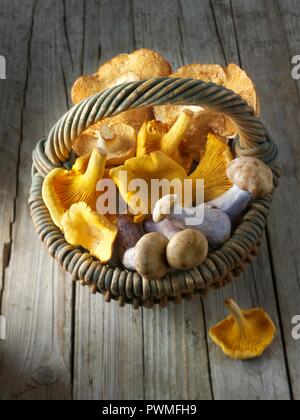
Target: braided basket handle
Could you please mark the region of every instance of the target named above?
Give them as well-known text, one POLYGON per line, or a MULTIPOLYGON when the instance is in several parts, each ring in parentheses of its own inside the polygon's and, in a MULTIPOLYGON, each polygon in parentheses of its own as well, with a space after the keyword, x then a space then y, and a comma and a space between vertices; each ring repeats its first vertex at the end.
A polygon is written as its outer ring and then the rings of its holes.
POLYGON ((95 123, 102 119, 114 116, 126 110, 148 106, 171 104, 178 105, 189 105, 200 106, 224 114, 234 123, 237 133, 234 143, 235 152, 239 156, 252 156, 260 159, 267 163, 273 162, 277 154, 277 147, 267 136, 266 131, 261 121, 255 116, 252 108, 238 95, 222 86, 200 80, 176 78, 154 78, 150 79, 122 84, 93 95, 72 107, 55 125, 50 132, 44 149, 44 143, 38 145, 33 157, 34 163, 39 172, 44 175, 57 166, 68 160, 72 149, 73 142, 82 132, 95 123))

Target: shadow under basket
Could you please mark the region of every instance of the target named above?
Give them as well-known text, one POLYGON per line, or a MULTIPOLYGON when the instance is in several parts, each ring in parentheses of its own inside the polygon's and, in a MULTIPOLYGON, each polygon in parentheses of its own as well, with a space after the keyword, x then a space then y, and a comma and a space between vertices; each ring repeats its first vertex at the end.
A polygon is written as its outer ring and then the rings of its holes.
POLYGON ((173 78, 153 78, 119 85, 90 97, 71 108, 53 127, 47 139, 39 141, 33 153, 32 184, 29 201, 31 215, 38 234, 47 247, 52 257, 59 261, 65 271, 70 273, 74 281, 80 280, 81 285, 88 285, 92 293, 98 292, 104 295, 105 301, 117 300, 121 307, 130 302, 135 308, 152 306, 157 303, 164 307, 170 301, 180 303, 182 298, 192 298, 195 294, 206 295, 210 289, 223 287, 239 275, 258 253, 258 247, 262 239, 273 197, 273 193, 263 198, 252 201, 243 216, 240 223, 234 230, 230 239, 219 249, 210 254, 200 266, 188 271, 172 273, 161 279, 150 281, 144 279, 136 272, 103 265, 82 248, 73 246, 67 243, 63 234, 53 222, 42 197, 42 188, 44 177, 54 168, 65 167, 72 154, 72 145, 75 139, 91 125, 104 118, 116 115, 126 110, 140 107, 169 104, 180 105, 198 105, 225 114, 235 125, 237 134, 233 144, 233 151, 236 156, 249 156, 258 158, 268 164, 273 171, 275 188, 281 173, 276 167, 271 166, 277 155, 277 147, 267 135, 263 125, 243 99, 228 89, 213 83, 206 83, 200 80, 173 78))

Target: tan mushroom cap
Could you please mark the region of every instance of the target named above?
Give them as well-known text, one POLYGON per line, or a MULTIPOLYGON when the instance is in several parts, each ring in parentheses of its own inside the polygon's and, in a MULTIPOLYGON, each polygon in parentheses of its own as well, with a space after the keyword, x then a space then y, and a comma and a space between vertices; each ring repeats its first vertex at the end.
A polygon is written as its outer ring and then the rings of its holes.
POLYGON ((230 180, 242 190, 250 192, 254 198, 263 197, 272 192, 274 187, 273 180, 273 174, 270 168, 266 164, 259 160, 255 158, 249 157, 240 157, 230 162, 227 167, 227 175, 230 180))
POLYGON ((156 280, 161 278, 166 275, 169 269, 166 259, 166 250, 168 243, 168 239, 163 235, 159 233, 153 232, 145 235, 138 242, 135 247, 135 267, 138 273, 144 278, 148 280, 156 280))
MULTIPOLYGON (((205 111, 202 107, 190 106, 163 105, 154 107, 154 113, 156 118, 165 123, 172 125, 182 110, 187 108, 191 110, 194 114, 189 130, 186 132, 185 139, 188 150, 192 153, 195 160, 199 161, 207 138, 207 134, 212 130, 217 134, 223 137, 227 137, 232 136, 235 132, 234 124, 222 114, 218 114, 207 109, 205 111)), ((206 82, 212 82, 223 86, 231 90, 240 95, 258 114, 259 110, 259 104, 257 95, 253 83, 249 77, 240 67, 235 64, 230 64, 226 67, 214 64, 191 64, 182 67, 168 77, 175 77, 201 79, 206 82)))
POLYGON ((168 76, 172 70, 170 64, 158 53, 149 49, 144 48, 135 51, 129 54, 121 54, 113 58, 100 66, 96 74, 86 76, 82 76, 77 79, 73 85, 71 94, 73 103, 78 103, 83 99, 96 93, 108 88, 128 81, 141 80, 147 78, 168 76))
MULTIPOLYGON (((149 49, 144 48, 135 51, 130 54, 121 54, 108 61, 99 67, 97 73, 90 75, 85 75, 78 78, 75 82, 72 88, 71 95, 73 103, 75 104, 88 97, 106 89, 126 82, 130 82, 152 77, 159 77, 168 76, 172 70, 170 64, 158 53, 149 49)), ((105 123, 121 123, 129 125, 138 131, 144 122, 153 119, 153 113, 151 108, 143 108, 142 109, 130 110, 104 120, 105 123)), ((99 122, 97 128, 103 123, 99 122)))
POLYGON ((231 62, 224 70, 226 76, 226 80, 224 85, 227 89, 231 89, 242 97, 254 110, 256 114, 259 114, 260 109, 259 98, 254 85, 252 81, 245 71, 243 70, 237 65, 231 62))
POLYGON ((179 232, 173 236, 169 243, 167 247, 167 261, 171 267, 180 270, 187 270, 195 267, 199 265, 204 261, 208 254, 208 242, 204 234, 198 230, 190 229, 186 229, 179 232))
POLYGON ((135 109, 126 111, 119 114, 113 117, 107 118, 98 123, 94 126, 96 129, 101 127, 102 124, 125 124, 130 126, 134 128, 137 134, 140 129, 145 121, 151 121, 154 117, 153 110, 150 108, 142 108, 140 109, 135 109))
POLYGON ((73 145, 73 149, 78 156, 83 156, 92 152, 92 151, 96 146, 100 135, 105 144, 105 147, 107 152, 106 167, 112 167, 122 165, 126 160, 135 156, 136 152, 136 134, 134 128, 126 124, 117 124, 105 125, 103 124, 99 130, 95 129, 88 129, 75 140, 73 145))

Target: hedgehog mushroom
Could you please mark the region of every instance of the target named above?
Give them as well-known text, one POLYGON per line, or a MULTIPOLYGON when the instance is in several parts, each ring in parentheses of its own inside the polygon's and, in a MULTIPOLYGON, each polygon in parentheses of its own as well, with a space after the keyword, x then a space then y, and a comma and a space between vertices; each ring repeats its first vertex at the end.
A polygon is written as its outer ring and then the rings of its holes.
POLYGON ((73 85, 71 94, 73 103, 77 103, 89 96, 108 88, 121 84, 140 80, 153 77, 161 77, 168 76, 172 71, 169 63, 157 52, 146 48, 142 48, 129 54, 120 54, 114 57, 103 64, 101 64, 97 72, 91 75, 83 76, 79 77, 73 85))
POLYGON ((227 170, 227 175, 233 184, 233 187, 221 196, 207 204, 216 207, 227 213, 232 221, 235 221, 237 217, 241 214, 248 204, 253 198, 263 197, 272 192, 274 187, 273 180, 273 174, 270 168, 260 160, 250 157, 243 157, 232 160, 228 165, 227 170))
POLYGON ((134 128, 126 124, 117 123, 113 124, 103 124, 98 129, 94 126, 87 130, 74 141, 73 148, 77 156, 84 156, 92 151, 98 142, 100 140, 104 142, 107 153, 106 163, 106 167, 114 167, 122 164, 127 160, 135 156, 136 152, 136 136, 134 128))
POLYGON ((167 247, 167 261, 171 267, 180 270, 186 270, 191 269, 199 265, 204 261, 208 254, 208 242, 204 234, 197 230, 191 229, 186 229, 179 232, 171 238, 167 247))
MULTIPOLYGON (((169 105, 157 106, 154 107, 154 112, 156 119, 170 125, 172 125, 182 110, 187 109, 191 110, 194 114, 190 125, 184 136, 184 141, 189 152, 193 154, 194 160, 199 161, 206 142, 207 134, 212 130, 217 134, 223 137, 232 137, 235 133, 236 129, 233 123, 224 114, 216 113, 209 109, 205 109, 200 106, 178 106, 170 104, 169 105)), ((206 82, 212 82, 225 87, 240 95, 254 110, 257 114, 259 111, 259 104, 257 94, 253 83, 249 77, 240 67, 235 64, 230 64, 226 67, 214 64, 190 64, 182 67, 172 73, 169 77, 176 78, 191 78, 205 81, 206 82)))
POLYGON ((224 302, 230 311, 231 315, 212 328, 209 332, 210 337, 214 343, 220 347, 226 355, 234 359, 245 360, 260 357, 267 347, 269 347, 274 340, 276 329, 272 321, 263 309, 257 308, 246 310, 241 310, 233 300, 229 299, 224 302))
POLYGON ((140 239, 134 248, 131 248, 126 251, 123 257, 123 263, 126 268, 137 271, 142 277, 148 280, 154 280, 159 279, 166 275, 169 269, 166 258, 166 249, 168 244, 168 240, 164 235, 154 232, 145 235, 140 239))
MULTIPOLYGON (((79 77, 75 82, 72 88, 71 95, 73 103, 76 104, 88 97, 102 91, 124 83, 137 81, 154 77, 164 77, 169 75, 172 71, 169 63, 158 53, 149 49, 143 48, 128 54, 122 54, 118 55, 101 65, 96 73, 79 77)), ((120 123, 128 125, 138 131, 144 122, 153 119, 153 113, 151 107, 129 110, 112 117, 106 118, 95 125, 98 129, 102 124, 113 123, 120 123)))

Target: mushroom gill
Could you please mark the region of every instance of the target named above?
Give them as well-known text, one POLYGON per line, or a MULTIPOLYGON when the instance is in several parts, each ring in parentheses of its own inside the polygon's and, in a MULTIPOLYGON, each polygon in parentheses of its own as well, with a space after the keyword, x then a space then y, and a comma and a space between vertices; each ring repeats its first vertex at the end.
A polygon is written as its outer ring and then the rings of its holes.
POLYGON ((233 158, 229 146, 220 140, 216 136, 211 133, 209 133, 203 157, 195 171, 187 178, 193 180, 193 193, 194 201, 196 196, 197 180, 204 180, 204 198, 206 203, 213 200, 221 195, 233 186, 226 173, 227 165, 233 158))
POLYGON ((139 132, 137 138, 137 156, 143 156, 155 151, 160 150, 184 167, 187 173, 189 173, 193 162, 193 157, 186 149, 182 143, 183 137, 189 126, 192 116, 192 111, 186 110, 179 114, 177 119, 170 129, 168 125, 155 120, 144 123, 139 132))
POLYGON ((106 156, 102 150, 95 148, 91 154, 78 159, 70 171, 60 168, 56 168, 49 173, 44 180, 42 192, 43 199, 51 215, 53 221, 58 227, 62 229, 61 221, 64 214, 74 203, 84 202, 95 211, 96 203, 99 193, 96 189, 98 181, 102 179, 104 175, 106 156))
POLYGON ((234 359, 238 359, 243 360, 255 358, 261 356, 265 349, 271 345, 275 337, 276 329, 272 321, 266 312, 260 308, 256 308, 248 310, 241 310, 233 300, 229 299, 225 301, 226 307, 230 310, 231 315, 212 328, 209 333, 210 337, 214 343, 220 347, 226 355, 234 359))

